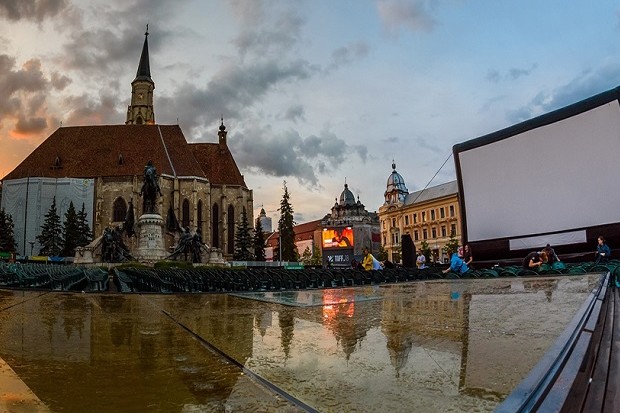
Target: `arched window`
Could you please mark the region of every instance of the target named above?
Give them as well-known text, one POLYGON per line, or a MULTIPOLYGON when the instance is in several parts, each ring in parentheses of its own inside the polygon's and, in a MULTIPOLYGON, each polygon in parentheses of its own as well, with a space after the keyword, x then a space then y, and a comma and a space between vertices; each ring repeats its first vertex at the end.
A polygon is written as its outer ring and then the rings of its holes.
POLYGON ((203 219, 202 214, 202 201, 200 200, 198 201, 197 210, 197 222, 196 224, 198 230, 199 228, 202 232, 202 223, 203 219))
POLYGON ((123 198, 119 197, 114 201, 113 206, 113 222, 121 222, 125 220, 127 213, 127 204, 123 198))
POLYGON ((189 201, 185 198, 182 205, 182 224, 183 228, 185 228, 189 227, 190 223, 190 210, 189 201))
POLYGON ((227 227, 228 231, 227 238, 227 254, 234 254, 234 240, 235 220, 234 209, 233 205, 229 205, 227 215, 227 227))
POLYGON ((212 245, 213 247, 218 248, 220 247, 219 240, 219 209, 217 204, 214 204, 212 208, 212 235, 211 239, 212 245))

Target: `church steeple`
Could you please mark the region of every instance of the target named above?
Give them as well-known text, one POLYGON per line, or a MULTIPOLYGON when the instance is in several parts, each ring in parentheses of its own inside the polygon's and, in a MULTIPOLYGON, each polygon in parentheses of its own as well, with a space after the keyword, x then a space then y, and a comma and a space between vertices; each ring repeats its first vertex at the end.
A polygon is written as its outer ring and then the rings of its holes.
POLYGON ((128 107, 126 124, 155 124, 155 119, 153 104, 153 91, 155 88, 154 82, 151 78, 148 45, 148 25, 147 23, 144 42, 136 76, 132 83, 132 90, 131 103, 128 107))

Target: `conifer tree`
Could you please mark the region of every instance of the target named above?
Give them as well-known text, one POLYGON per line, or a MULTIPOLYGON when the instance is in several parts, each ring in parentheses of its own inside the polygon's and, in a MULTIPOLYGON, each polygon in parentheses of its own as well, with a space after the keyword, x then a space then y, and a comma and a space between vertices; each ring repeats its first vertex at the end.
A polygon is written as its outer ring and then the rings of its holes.
POLYGON ((305 265, 311 265, 312 257, 312 253, 309 246, 307 246, 301 256, 301 262, 305 265))
POLYGON ((295 241, 293 209, 290 203, 290 197, 285 181, 284 184, 284 193, 281 201, 279 210, 281 215, 278 224, 278 229, 279 235, 277 248, 274 254, 278 261, 297 261, 299 255, 295 243, 295 241))
POLYGON ((81 209, 77 214, 77 219, 79 231, 79 236, 77 246, 85 246, 89 244, 92 240, 92 232, 88 223, 84 202, 81 209))
POLYGON ((241 215, 241 221, 238 223, 235 235, 235 250, 233 256, 234 260, 245 261, 249 261, 253 259, 253 255, 251 251, 252 243, 252 239, 245 209, 243 209, 241 215))
POLYGON ((254 250, 254 260, 259 261, 266 261, 265 252, 265 243, 264 234, 261 222, 260 217, 258 217, 255 224, 253 244, 254 250))
POLYGON ((56 256, 60 254, 62 247, 62 235, 61 233, 62 229, 59 216, 56 207, 56 201, 54 196, 52 204, 45 216, 45 220, 41 228, 41 234, 36 237, 41 247, 39 254, 42 255, 56 256))
POLYGON ((72 201, 71 200, 69 207, 64 216, 64 221, 62 231, 63 244, 62 253, 63 256, 74 256, 76 247, 77 248, 80 237, 78 217, 72 201))
POLYGON ((14 226, 12 216, 2 209, 0 211, 0 251, 11 252, 15 252, 16 248, 14 236, 14 226))

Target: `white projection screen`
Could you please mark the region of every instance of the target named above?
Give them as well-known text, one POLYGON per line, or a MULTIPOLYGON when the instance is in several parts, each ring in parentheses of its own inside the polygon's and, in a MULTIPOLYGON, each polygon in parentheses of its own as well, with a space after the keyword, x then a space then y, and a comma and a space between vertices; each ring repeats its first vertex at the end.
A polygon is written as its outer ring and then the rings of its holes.
POLYGON ((510 240, 532 237, 540 242, 563 239, 585 243, 585 229, 620 223, 620 105, 618 101, 618 91, 614 89, 581 102, 495 133, 454 146, 454 151, 466 243, 505 239, 508 250, 517 245, 535 246, 510 240), (570 232, 579 236, 568 236, 570 232))

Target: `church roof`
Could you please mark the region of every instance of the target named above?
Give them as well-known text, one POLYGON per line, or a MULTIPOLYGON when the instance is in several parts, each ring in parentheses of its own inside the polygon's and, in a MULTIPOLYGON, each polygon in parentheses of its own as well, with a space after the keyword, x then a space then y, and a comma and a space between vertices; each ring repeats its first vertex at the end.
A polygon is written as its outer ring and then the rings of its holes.
POLYGON ((102 176, 121 176, 142 175, 144 166, 148 160, 152 160, 159 174, 166 174, 174 176, 188 176, 205 177, 215 184, 246 185, 228 148, 220 152, 218 143, 188 144, 179 125, 106 125, 94 126, 60 127, 41 144, 20 164, 2 180, 16 179, 30 176, 60 178, 66 177, 87 178, 102 176), (206 158, 194 155, 196 147, 215 147, 219 157, 206 158))
POLYGON ((243 176, 240 172, 232 155, 226 145, 222 146, 216 143, 194 143, 189 145, 194 156, 201 166, 205 174, 209 179, 212 184, 223 185, 233 185, 246 186, 243 176))

